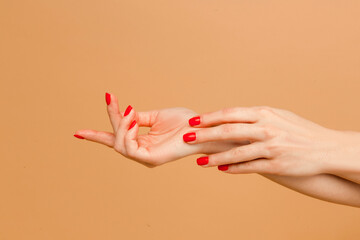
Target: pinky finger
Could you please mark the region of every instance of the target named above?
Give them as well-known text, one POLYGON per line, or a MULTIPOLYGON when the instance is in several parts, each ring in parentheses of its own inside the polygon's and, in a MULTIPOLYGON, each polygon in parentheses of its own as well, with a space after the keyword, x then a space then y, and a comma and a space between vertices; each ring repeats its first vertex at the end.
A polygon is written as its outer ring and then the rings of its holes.
POLYGON ((115 136, 113 133, 100 131, 86 129, 86 130, 77 130, 74 136, 78 138, 84 139, 95 142, 111 147, 113 147, 115 142, 115 136))
POLYGON ((263 158, 260 158, 255 160, 244 162, 234 164, 226 165, 222 165, 218 166, 218 169, 226 173, 234 174, 238 174, 259 173, 268 173, 272 172, 272 167, 270 163, 271 160, 263 158))

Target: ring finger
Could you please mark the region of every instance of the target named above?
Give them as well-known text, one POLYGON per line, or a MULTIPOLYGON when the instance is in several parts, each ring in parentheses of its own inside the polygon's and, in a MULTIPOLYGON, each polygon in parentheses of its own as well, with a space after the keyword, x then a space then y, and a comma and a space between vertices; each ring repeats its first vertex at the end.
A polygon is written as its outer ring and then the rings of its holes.
POLYGON ((235 163, 251 161, 260 158, 264 158, 268 159, 271 157, 268 151, 267 151, 263 142, 255 142, 250 144, 234 148, 230 150, 223 152, 210 155, 201 157, 197 159, 197 164, 205 167, 209 167, 223 165, 231 164, 235 163))

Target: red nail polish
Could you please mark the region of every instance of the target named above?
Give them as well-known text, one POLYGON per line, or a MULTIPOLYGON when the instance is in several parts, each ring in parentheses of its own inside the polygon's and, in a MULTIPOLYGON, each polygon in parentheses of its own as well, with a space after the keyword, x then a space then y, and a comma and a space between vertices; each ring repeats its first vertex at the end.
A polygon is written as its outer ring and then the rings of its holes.
POLYGON ((126 116, 130 113, 132 109, 132 108, 130 104, 125 111, 124 116, 126 116))
POLYGON ((190 119, 189 120, 189 125, 192 126, 199 125, 200 123, 200 116, 195 116, 197 117, 194 117, 190 119))
POLYGON ((201 157, 197 159, 197 164, 200 165, 204 165, 208 164, 209 161, 208 158, 209 160, 208 156, 203 156, 205 157, 201 157))
POLYGON ((75 134, 74 133, 74 137, 81 139, 83 139, 85 138, 79 135, 75 134))
POLYGON ((129 128, 129 130, 135 126, 136 122, 136 120, 134 120, 131 124, 129 128))
POLYGON ((196 140, 196 134, 193 132, 189 133, 183 135, 183 140, 186 142, 188 142, 196 140))
POLYGON ((108 92, 107 94, 106 92, 105 97, 107 105, 109 105, 111 102, 111 96, 108 92))
POLYGON ((230 165, 219 165, 218 168, 218 170, 223 171, 224 171, 228 170, 228 166, 230 165))

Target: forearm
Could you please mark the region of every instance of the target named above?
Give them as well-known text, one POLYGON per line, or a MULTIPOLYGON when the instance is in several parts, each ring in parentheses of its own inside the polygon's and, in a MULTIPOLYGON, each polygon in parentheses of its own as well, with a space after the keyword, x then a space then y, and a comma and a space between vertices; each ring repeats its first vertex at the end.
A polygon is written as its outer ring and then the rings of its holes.
MULTIPOLYGON (((319 199, 335 203, 358 207, 360 207, 360 184, 344 179, 340 177, 328 174, 315 175, 306 177, 296 177, 282 176, 266 174, 260 174, 263 176, 279 184, 303 194, 319 199)), ((227 150, 232 148, 238 144, 230 143, 224 144, 224 142, 216 142, 208 145, 207 152, 219 152, 227 150)), ((241 144, 247 144, 245 142, 241 144)))
POLYGON ((356 183, 359 184, 360 184, 360 173, 345 173, 343 174, 337 174, 339 175, 336 175, 340 177, 356 183))
POLYGON ((303 194, 319 199, 330 202, 346 205, 357 207, 360 207, 360 184, 355 183, 339 177, 334 175, 326 174, 317 175, 305 177, 297 177, 279 176, 264 174, 261 175, 279 184, 303 194))
MULTIPOLYGON (((295 177, 264 174, 260 174, 263 176, 279 184, 303 194, 319 199, 335 203, 358 207, 360 207, 360 184, 345 179, 339 176, 328 174, 323 174, 304 177, 295 177)), ((214 153, 228 150, 236 146, 241 145, 248 144, 248 142, 244 142, 235 144, 231 142, 214 142, 207 145, 208 149, 205 151, 214 153)), ((354 174, 352 177, 350 174, 345 174, 351 180, 355 179, 359 175, 354 174)))
POLYGON ((265 177, 277 183, 301 193, 312 197, 331 202, 341 204, 358 207, 360 207, 360 133, 351 131, 335 131, 338 138, 339 144, 329 152, 324 153, 323 156, 326 173, 317 175, 302 177, 294 177, 274 175, 262 174, 265 177))

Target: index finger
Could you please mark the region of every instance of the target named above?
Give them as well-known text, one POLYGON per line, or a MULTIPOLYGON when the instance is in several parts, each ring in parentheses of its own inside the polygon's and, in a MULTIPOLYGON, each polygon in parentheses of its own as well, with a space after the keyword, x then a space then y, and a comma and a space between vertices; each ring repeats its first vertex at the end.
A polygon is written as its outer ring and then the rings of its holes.
POLYGON ((238 107, 233 108, 226 108, 219 111, 207 113, 189 119, 189 125, 193 127, 205 127, 214 126, 226 123, 254 123, 258 121, 259 117, 255 109, 254 108, 238 107))
POLYGON ((122 116, 119 110, 118 101, 117 97, 115 95, 108 93, 105 94, 105 98, 107 105, 107 110, 110 121, 114 132, 117 132, 118 127, 121 119, 122 119, 122 116))

